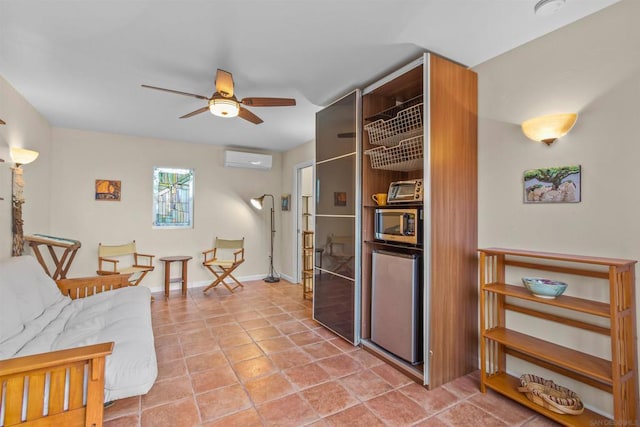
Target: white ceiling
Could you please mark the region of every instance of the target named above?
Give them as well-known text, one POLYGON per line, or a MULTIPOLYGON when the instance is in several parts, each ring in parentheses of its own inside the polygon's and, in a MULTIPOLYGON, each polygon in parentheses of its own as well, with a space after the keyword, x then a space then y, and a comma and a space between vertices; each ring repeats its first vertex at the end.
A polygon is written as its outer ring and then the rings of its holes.
POLYGON ((567 0, 564 7, 551 16, 535 16, 532 11, 537 0, 128 0, 0 0, 0 72, 53 126, 109 132, 190 142, 283 151, 313 139, 315 112, 346 92, 365 85, 419 56, 424 49, 436 52, 471 67, 620 0, 567 0), (248 108, 265 121, 257 126, 241 119, 224 119, 205 113, 185 120, 178 117, 206 105, 202 100, 141 88, 145 84, 210 96, 214 88, 214 78, 217 67, 233 72, 237 97, 295 97, 296 107, 248 108))

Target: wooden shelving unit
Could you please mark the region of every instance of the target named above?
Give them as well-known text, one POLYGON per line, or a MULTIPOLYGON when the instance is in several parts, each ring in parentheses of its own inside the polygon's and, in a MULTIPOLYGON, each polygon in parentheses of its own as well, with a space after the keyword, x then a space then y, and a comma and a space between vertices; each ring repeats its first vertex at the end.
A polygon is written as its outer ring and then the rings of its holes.
POLYGON ((302 278, 303 294, 303 299, 312 298, 313 292, 314 257, 314 231, 303 231, 302 234, 303 262, 302 278))
POLYGON ((481 391, 485 392, 488 387, 564 425, 638 425, 638 383, 636 345, 635 268, 636 261, 497 248, 480 249, 480 283, 481 371, 481 391), (519 379, 507 374, 506 355, 522 359, 612 394, 614 411, 614 421, 586 409, 580 416, 558 414, 529 401, 524 394, 518 392, 519 379), (517 267, 601 279, 608 285, 610 298, 608 303, 563 295, 553 299, 543 299, 533 296, 523 287, 505 283, 506 267, 517 267), (514 311, 530 316, 609 336, 611 343, 611 361, 584 352, 556 344, 509 329, 506 323, 506 311, 514 311), (608 319, 611 327, 605 327, 568 317, 514 304, 518 300, 534 301, 539 304, 608 319))
POLYGON ((302 207, 303 230, 302 233, 302 277, 303 299, 312 298, 313 292, 314 257, 314 232, 309 230, 310 226, 309 222, 311 218, 310 208, 309 204, 312 196, 304 195, 302 197, 303 202, 302 207))

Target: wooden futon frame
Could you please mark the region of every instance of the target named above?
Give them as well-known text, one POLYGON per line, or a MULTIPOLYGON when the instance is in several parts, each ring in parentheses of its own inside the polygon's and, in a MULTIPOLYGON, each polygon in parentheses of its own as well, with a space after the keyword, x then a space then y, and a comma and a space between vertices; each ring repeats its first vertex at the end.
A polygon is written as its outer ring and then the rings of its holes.
MULTIPOLYGON (((88 346, 50 352, 0 361, 0 402, 4 402, 4 427, 17 426, 102 426, 103 420, 105 358, 113 351, 114 342, 107 342, 88 346), (43 416, 45 402, 47 406, 47 415, 43 416), (86 394, 84 387, 87 383, 86 394)), ((56 283, 63 294, 76 299, 119 288, 129 286, 128 275, 114 275, 83 278, 58 280, 56 283)))

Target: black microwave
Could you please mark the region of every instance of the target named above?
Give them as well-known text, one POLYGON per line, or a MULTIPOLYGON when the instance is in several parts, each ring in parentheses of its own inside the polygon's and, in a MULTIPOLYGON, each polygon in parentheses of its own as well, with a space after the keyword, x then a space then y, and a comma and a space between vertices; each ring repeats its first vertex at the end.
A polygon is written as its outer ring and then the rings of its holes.
POLYGON ((423 209, 419 207, 413 207, 409 208, 379 208, 375 210, 374 233, 374 239, 392 242, 396 242, 419 246, 422 244, 422 231, 423 209))

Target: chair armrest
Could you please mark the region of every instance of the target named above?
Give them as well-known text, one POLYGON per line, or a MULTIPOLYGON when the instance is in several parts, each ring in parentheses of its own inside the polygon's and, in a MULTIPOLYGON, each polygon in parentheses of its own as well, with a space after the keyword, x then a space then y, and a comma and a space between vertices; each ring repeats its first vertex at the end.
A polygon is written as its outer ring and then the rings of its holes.
POLYGON ((129 286, 129 280, 130 274, 114 274, 107 271, 108 275, 91 277, 67 279, 62 279, 55 282, 63 295, 69 296, 72 299, 76 299, 115 289, 129 286))
POLYGON ((3 394, 4 425, 16 425, 24 422, 28 425, 102 425, 103 420, 104 384, 106 357, 113 352, 114 342, 108 342, 93 345, 14 358, 0 361, 0 383, 4 385, 3 394), (47 401, 48 417, 43 417, 43 405, 47 401), (85 396, 83 385, 87 385, 85 396), (82 400, 86 395, 86 405, 82 400), (23 421, 23 411, 27 413, 23 421), (29 385, 25 387, 27 380, 29 385))
POLYGON ((144 254, 140 253, 134 253, 134 262, 135 266, 144 267, 151 267, 153 263, 153 259, 155 255, 144 254), (138 260, 138 256, 139 257, 147 258, 148 264, 139 264, 138 260))
POLYGON ((237 262, 238 260, 238 255, 241 255, 241 259, 245 258, 244 257, 244 248, 243 248, 239 250, 234 252, 234 262, 237 262))
POLYGON ((202 253, 204 256, 204 262, 207 262, 213 259, 215 259, 216 255, 217 248, 213 248, 208 250, 202 252, 202 253), (207 256, 210 255, 209 257, 207 256))
POLYGON ((117 272, 117 264, 120 260, 111 259, 100 257, 99 258, 99 266, 98 271, 102 272, 102 274, 107 274, 111 271, 109 270, 103 270, 102 263, 104 262, 111 263, 113 264, 111 264, 113 268, 112 272, 117 272))

